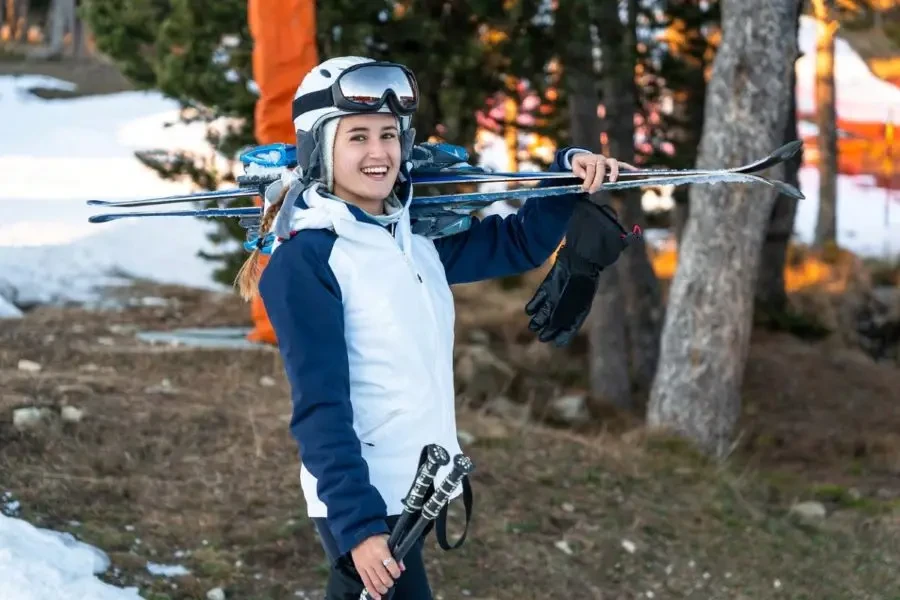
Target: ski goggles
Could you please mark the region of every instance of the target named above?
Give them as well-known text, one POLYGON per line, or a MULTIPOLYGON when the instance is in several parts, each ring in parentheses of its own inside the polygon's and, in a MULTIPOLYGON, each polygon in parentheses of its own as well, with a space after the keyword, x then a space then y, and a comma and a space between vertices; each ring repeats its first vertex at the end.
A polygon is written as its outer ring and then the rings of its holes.
POLYGON ((341 72, 334 83, 328 88, 306 94, 294 100, 292 104, 292 118, 296 119, 301 114, 318 109, 332 107, 342 110, 365 112, 376 112, 387 102, 395 114, 405 116, 413 114, 418 107, 419 95, 416 79, 409 69, 399 64, 388 62, 371 62, 353 66, 341 72))

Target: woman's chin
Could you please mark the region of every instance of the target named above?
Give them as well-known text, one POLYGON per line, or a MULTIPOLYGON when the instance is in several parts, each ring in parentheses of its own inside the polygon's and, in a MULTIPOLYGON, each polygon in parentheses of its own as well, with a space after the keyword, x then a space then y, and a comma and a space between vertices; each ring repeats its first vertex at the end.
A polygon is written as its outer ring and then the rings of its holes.
POLYGON ((390 195, 393 186, 386 182, 378 182, 380 183, 370 184, 365 187, 364 191, 362 190, 358 193, 358 197, 366 203, 373 203, 383 201, 390 195))

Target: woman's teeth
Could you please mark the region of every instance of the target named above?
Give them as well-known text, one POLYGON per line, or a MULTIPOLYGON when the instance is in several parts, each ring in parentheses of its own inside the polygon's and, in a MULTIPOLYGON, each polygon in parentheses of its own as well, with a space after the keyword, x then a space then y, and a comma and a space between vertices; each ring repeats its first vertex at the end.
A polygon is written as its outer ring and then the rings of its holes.
POLYGON ((388 171, 388 167, 369 167, 367 168, 363 168, 362 171, 365 174, 374 176, 378 176, 385 175, 388 171))

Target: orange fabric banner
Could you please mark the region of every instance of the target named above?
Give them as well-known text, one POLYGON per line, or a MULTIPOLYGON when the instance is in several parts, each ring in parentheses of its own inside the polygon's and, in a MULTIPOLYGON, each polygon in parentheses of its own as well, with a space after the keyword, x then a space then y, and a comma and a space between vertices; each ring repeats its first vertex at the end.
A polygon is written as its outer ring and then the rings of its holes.
MULTIPOLYGON (((315 0, 248 0, 248 23, 253 43, 252 63, 254 80, 260 89, 260 95, 255 108, 255 136, 258 144, 281 143, 295 143, 295 134, 291 117, 291 105, 294 94, 304 75, 319 62, 316 41, 315 0)), ((251 318, 254 326, 248 336, 249 341, 277 344, 276 336, 260 299, 257 295, 251 302, 251 318)), ((257 205, 261 204, 261 199, 256 198, 257 205)), ((268 261, 264 256, 263 265, 268 261)))

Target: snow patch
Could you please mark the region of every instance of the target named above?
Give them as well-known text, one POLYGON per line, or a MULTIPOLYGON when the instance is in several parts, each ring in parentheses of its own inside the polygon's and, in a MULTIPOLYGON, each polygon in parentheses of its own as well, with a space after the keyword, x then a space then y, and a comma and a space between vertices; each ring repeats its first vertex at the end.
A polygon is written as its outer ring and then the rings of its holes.
POLYGON ((24 315, 19 309, 1 295, 0 296, 0 319, 11 319, 20 318, 24 315))
MULTIPOLYGON (((875 76, 864 61, 840 35, 839 31, 835 41, 835 62, 834 67, 836 106, 837 118, 850 121, 875 122, 900 121, 900 88, 875 76)), ((815 113, 815 69, 817 24, 815 18, 805 15, 801 17, 799 32, 799 49, 803 55, 796 62, 798 112, 803 113, 815 113)))
MULTIPOLYGON (((193 218, 158 218, 90 224, 88 216, 106 211, 86 205, 85 200, 178 194, 195 191, 190 181, 165 181, 135 158, 132 152, 143 149, 185 149, 213 157, 202 123, 178 123, 178 104, 156 92, 130 92, 81 98, 44 100, 27 91, 35 87, 70 89, 70 83, 44 76, 4 76, 0 78, 0 110, 9 117, 0 126, 0 171, 4 174, 0 189, 0 316, 20 316, 19 309, 39 304, 94 302, 101 296, 101 286, 126 284, 122 275, 210 289, 225 289, 211 278, 216 265, 197 257, 198 251, 221 251, 206 238, 215 225, 193 218)), ((217 166, 227 168, 231 163, 217 156, 217 166)))
POLYGON ((35 527, 25 521, 0 514, 0 580, 2 584, 2 598, 12 600, 80 600, 87 598, 94 600, 142 600, 136 587, 120 588, 101 581, 95 576, 109 569, 110 561, 103 551, 77 540, 70 534, 35 527))
POLYGON ((148 562, 146 567, 149 573, 159 576, 168 577, 180 576, 185 575, 189 575, 191 572, 182 565, 168 565, 148 562))

